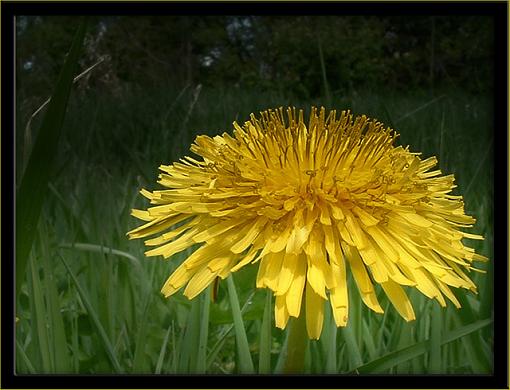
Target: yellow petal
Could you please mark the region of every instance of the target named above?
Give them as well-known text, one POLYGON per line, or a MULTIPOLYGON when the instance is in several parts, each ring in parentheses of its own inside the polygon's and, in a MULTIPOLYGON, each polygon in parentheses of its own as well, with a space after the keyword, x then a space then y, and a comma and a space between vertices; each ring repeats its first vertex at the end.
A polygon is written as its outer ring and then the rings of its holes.
POLYGON ((308 261, 307 280, 317 294, 327 300, 326 291, 326 282, 325 277, 326 279, 326 274, 321 266, 316 262, 312 262, 310 256, 308 256, 308 261))
POLYGON ((418 268, 421 266, 419 262, 405 250, 395 238, 391 232, 386 231, 386 239, 393 249, 398 252, 398 261, 403 264, 411 268, 418 268))
POLYGON ((355 246, 355 245, 344 223, 342 222, 338 222, 337 225, 337 229, 339 232, 341 237, 344 242, 351 246, 355 246))
POLYGON ((174 203, 169 203, 171 204, 166 204, 152 207, 148 208, 149 215, 153 217, 154 218, 162 217, 170 215, 170 216, 174 216, 180 214, 180 212, 176 210, 175 211, 172 207, 174 203))
POLYGON ((372 258, 373 263, 369 266, 376 282, 380 283, 386 281, 388 277, 389 277, 399 284, 413 286, 417 283, 407 278, 406 278, 398 266, 398 265, 388 258, 388 253, 383 251, 372 238, 368 238, 369 244, 364 250, 359 252, 364 256, 369 254, 372 258))
POLYGON ((151 250, 145 252, 145 256, 152 256, 163 255, 166 259, 174 254, 182 251, 195 243, 192 238, 199 230, 199 228, 195 227, 185 233, 174 241, 151 250))
POLYGON ((389 276, 387 268, 384 265, 382 261, 377 261, 375 262, 369 266, 369 268, 375 281, 376 282, 380 284, 381 283, 388 281, 389 276))
POLYGON ((419 173, 424 172, 437 165, 437 158, 434 156, 432 156, 420 162, 418 171, 419 173))
POLYGON ((190 216, 177 215, 179 216, 165 216, 154 219, 146 224, 143 225, 128 232, 129 239, 143 238, 144 237, 155 234, 162 231, 175 224, 189 217, 190 216))
POLYGON ((424 242, 429 245, 429 247, 443 257, 454 262, 460 263, 464 265, 465 264, 462 258, 463 254, 459 251, 456 251, 450 243, 450 245, 446 243, 439 239, 433 240, 428 239, 424 239, 424 242))
POLYGON ((475 253, 473 254, 472 255, 472 260, 474 261, 478 261, 487 262, 489 259, 486 257, 482 255, 475 253))
POLYGON ((462 278, 465 282, 463 286, 465 288, 470 289, 475 292, 476 292, 476 286, 473 281, 469 278, 457 264, 452 263, 450 264, 452 268, 460 278, 462 278))
POLYGON ((257 271, 256 286, 257 288, 261 288, 266 287, 265 281, 268 267, 270 263, 271 255, 264 255, 266 256, 261 256, 261 259, 259 264, 258 273, 257 271))
POLYGON ((330 205, 332 213, 333 218, 334 218, 337 220, 343 220, 345 217, 341 207, 335 204, 331 203, 330 205))
POLYGON ((330 296, 331 304, 333 311, 333 315, 337 326, 346 326, 348 317, 348 294, 345 262, 343 257, 334 262, 331 263, 332 272, 337 281, 336 286, 332 291, 330 296))
POLYGON ((150 221, 153 219, 150 215, 148 211, 144 210, 134 209, 131 210, 131 215, 139 219, 146 221, 150 221))
POLYGON ((399 217, 397 213, 391 213, 388 218, 388 222, 386 228, 387 231, 397 238, 404 236, 410 239, 414 240, 415 238, 419 238, 422 233, 423 229, 415 225, 409 223, 403 218, 399 217))
POLYGON ((379 223, 379 220, 361 208, 357 206, 356 206, 352 209, 353 213, 357 215, 362 223, 366 226, 373 226, 379 223))
POLYGON ((173 294, 186 284, 194 274, 197 270, 191 270, 187 269, 184 263, 183 263, 174 271, 166 281, 161 290, 162 293, 167 297, 173 294))
POLYGON ((155 246, 162 245, 172 240, 187 230, 189 230, 193 225, 187 223, 166 233, 165 233, 158 237, 146 240, 144 242, 146 246, 155 246))
POLYGON ((320 238, 319 230, 315 229, 312 232, 308 241, 308 245, 304 248, 307 255, 308 262, 307 281, 317 293, 325 299, 327 299, 325 289, 327 284, 331 284, 331 282, 326 280, 327 278, 331 279, 331 274, 326 259, 326 254, 320 238))
POLYGON ((150 200, 152 200, 153 196, 151 192, 146 190, 147 189, 141 189, 140 192, 141 195, 150 200))
POLYGON ((458 288, 463 287, 465 286, 465 282, 459 277, 451 273, 447 273, 441 277, 440 280, 445 283, 451 286, 458 288))
POLYGON ((183 264, 185 265, 187 269, 191 269, 199 267, 209 262, 214 259, 225 255, 225 253, 228 249, 227 250, 228 246, 220 242, 212 244, 204 244, 194 252, 187 258, 183 264))
POLYGON ((293 253, 297 254, 301 252, 303 244, 306 242, 312 229, 312 225, 309 221, 305 222, 303 215, 303 210, 300 210, 295 213, 293 224, 293 228, 286 245, 286 253, 293 253))
POLYGON ((476 240, 484 240, 484 237, 482 235, 472 234, 464 232, 461 232, 462 236, 464 236, 466 238, 476 240))
POLYGON ((285 253, 284 258, 278 280, 278 284, 277 289, 275 295, 283 295, 287 292, 293 281, 298 263, 298 255, 295 254, 285 253))
POLYGON ((241 235, 241 239, 235 244, 231 247, 231 251, 237 254, 242 252, 248 248, 253 242, 259 234, 264 227, 267 222, 267 217, 262 217, 257 219, 254 223, 252 221, 252 224, 247 231, 243 231, 241 235))
POLYGON ((292 282, 286 294, 286 303, 289 314, 294 317, 298 317, 300 313, 303 291, 305 285, 306 277, 306 271, 307 267, 306 263, 306 259, 304 255, 299 255, 298 258, 297 264, 292 282))
POLYGON ((222 279, 226 279, 231 273, 232 272, 231 270, 236 260, 235 261, 235 256, 231 256, 230 254, 229 258, 229 262, 224 265, 223 268, 224 269, 219 270, 218 275, 218 277, 222 279))
POLYGON ((283 232, 280 233, 275 239, 268 243, 269 250, 274 253, 280 252, 285 249, 286 246, 293 227, 291 223, 288 223, 286 227, 283 232))
POLYGON ((329 214, 328 206, 319 204, 319 207, 321 211, 320 216, 320 223, 324 225, 331 225, 330 212, 329 214))
POLYGON ((422 227, 429 227, 433 225, 433 223, 429 220, 418 214, 414 213, 399 213, 400 217, 401 216, 409 222, 415 225, 422 227))
POLYGON ((272 253, 265 256, 268 260, 268 264, 266 270, 265 269, 264 285, 268 287, 273 291, 277 291, 278 285, 279 275, 280 275, 285 252, 281 252, 277 253, 272 253))
POLYGON ((399 242, 403 247, 407 251, 423 266, 427 268, 429 272, 433 273, 435 275, 441 276, 445 274, 445 269, 448 269, 449 267, 444 266, 444 261, 432 251, 428 249, 420 247, 415 242, 414 244, 404 239, 404 237, 398 237, 394 236, 394 238, 399 240, 399 242))
POLYGON ((436 282, 441 291, 456 307, 457 308, 461 308, 461 305, 449 287, 444 283, 439 280, 436 279, 436 282))
POLYGON ((412 286, 416 286, 416 282, 408 278, 401 272, 400 268, 396 266, 390 262, 385 262, 385 264, 390 266, 389 268, 388 266, 389 272, 389 276, 392 280, 401 285, 412 286))
POLYGON ((386 282, 380 284, 391 302, 401 316, 407 321, 411 321, 416 319, 415 314, 410 301, 403 289, 400 285, 390 280, 386 282))
POLYGON ((314 290, 311 285, 307 282, 306 289, 306 319, 307 331, 310 339, 319 339, 322 329, 324 317, 324 299, 320 295, 316 294, 314 290))
POLYGON ((232 257, 231 255, 226 255, 228 256, 217 257, 207 263, 207 267, 213 272, 219 272, 222 270, 229 264, 232 257))
POLYGON ((322 226, 323 230, 325 239, 325 244, 326 250, 330 259, 330 261, 336 261, 336 259, 339 254, 337 251, 338 239, 332 227, 330 226, 322 226))
POLYGON ((299 203, 301 200, 302 199, 298 196, 293 196, 285 201, 284 204, 284 208, 286 211, 290 211, 293 210, 297 203, 299 203))
POLYGON ((418 157, 415 156, 412 161, 409 167, 405 170, 404 175, 404 177, 408 177, 415 173, 416 172, 420 165, 421 161, 418 157))
MULTIPOLYGON (((329 226, 323 226, 324 235, 325 239, 325 245, 329 260, 329 267, 333 264, 340 265, 344 264, 344 261, 340 245, 340 241, 338 238, 338 233, 333 229, 329 226)), ((336 272, 328 270, 327 273, 332 276, 326 279, 326 284, 329 289, 332 289, 336 287, 338 283, 338 278, 336 278, 336 272)))
POLYGON ((204 290, 214 279, 217 275, 219 271, 212 271, 207 265, 195 273, 195 274, 191 279, 188 284, 184 291, 184 295, 189 298, 187 299, 192 299, 204 290))
POLYGON ((289 253, 299 254, 301 252, 303 245, 307 240, 310 232, 310 230, 305 227, 301 227, 295 226, 291 233, 287 242, 286 248, 286 252, 289 253))
POLYGON ((193 239, 196 243, 207 241, 236 227, 243 223, 247 223, 244 219, 240 219, 236 221, 229 219, 224 221, 220 222, 208 227, 204 230, 194 236, 193 239))
POLYGON ((238 262, 231 270, 231 272, 235 272, 249 263, 254 260, 254 259, 257 254, 258 250, 254 248, 252 248, 241 261, 238 262))
POLYGON ((381 229, 377 226, 366 227, 367 232, 375 242, 381 250, 391 261, 396 262, 399 260, 399 255, 393 246, 391 241, 388 238, 386 233, 381 229))
POLYGON ((332 307, 333 316, 337 327, 343 327, 347 326, 349 312, 348 314, 348 307, 344 307, 342 306, 340 307, 332 307))
POLYGON ((440 304, 444 307, 446 303, 439 289, 435 284, 433 280, 426 271, 422 268, 414 268, 414 269, 404 266, 402 266, 404 272, 411 278, 416 281, 416 288, 426 296, 431 299, 437 299, 440 304))
POLYGON ((346 223, 345 225, 348 230, 353 241, 356 247, 360 249, 364 248, 366 244, 366 240, 365 235, 359 224, 358 219, 354 217, 350 211, 346 210, 345 212, 346 218, 346 223))
MULTIPOLYGON (((191 214, 202 213, 206 214, 214 211, 218 211, 224 209, 226 205, 224 202, 212 203, 188 202, 175 202, 170 205, 171 207, 170 209, 178 212, 191 214)), ((148 210, 150 212, 157 207, 148 210)))
POLYGON ((280 295, 282 296, 276 296, 275 303, 275 324, 277 328, 284 329, 286 326, 289 318, 289 314, 286 305, 286 300, 285 295, 280 295))
POLYGON ((342 249, 345 257, 348 261, 354 278, 362 299, 363 301, 369 308, 378 313, 382 313, 384 312, 378 302, 372 283, 365 267, 357 250, 353 247, 351 247, 346 244, 342 243, 342 249))

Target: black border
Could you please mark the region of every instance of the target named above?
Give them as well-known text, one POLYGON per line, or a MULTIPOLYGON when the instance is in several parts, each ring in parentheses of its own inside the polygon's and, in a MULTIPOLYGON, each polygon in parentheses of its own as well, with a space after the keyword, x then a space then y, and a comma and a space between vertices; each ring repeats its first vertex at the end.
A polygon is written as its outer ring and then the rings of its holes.
POLYGON ((471 388, 508 389, 508 209, 508 3, 503 1, 495 2, 297 2, 174 2, 170 3, 154 2, 121 3, 101 2, 17 2, 1 1, 2 65, 2 132, 1 136, 2 154, 2 259, 1 266, 2 312, 4 320, 1 328, 2 344, 1 388, 285 388, 471 388), (494 17, 495 27, 494 91, 495 173, 495 233, 494 284, 497 288, 494 295, 495 315, 494 375, 469 376, 449 375, 404 376, 386 375, 357 376, 349 375, 293 376, 231 375, 225 376, 197 375, 193 376, 173 375, 34 375, 18 376, 14 375, 14 308, 13 302, 14 216, 14 105, 15 78, 14 73, 14 17, 21 14, 28 15, 115 15, 172 14, 186 15, 207 14, 238 15, 242 14, 323 15, 343 14, 356 15, 401 15, 410 14, 433 15, 486 15, 494 17))
POLYGON ((370 15, 374 14, 383 15, 487 15, 491 16, 505 14, 507 1, 476 1, 454 2, 430 1, 402 2, 398 1, 343 1, 339 2, 331 1, 299 1, 295 2, 262 0, 230 1, 199 1, 133 1, 120 3, 116 2, 76 1, 71 2, 51 1, 2 1, 2 5, 8 14, 41 15, 152 15, 158 14, 187 15, 205 14, 210 15, 273 15, 277 14, 286 15, 370 15))

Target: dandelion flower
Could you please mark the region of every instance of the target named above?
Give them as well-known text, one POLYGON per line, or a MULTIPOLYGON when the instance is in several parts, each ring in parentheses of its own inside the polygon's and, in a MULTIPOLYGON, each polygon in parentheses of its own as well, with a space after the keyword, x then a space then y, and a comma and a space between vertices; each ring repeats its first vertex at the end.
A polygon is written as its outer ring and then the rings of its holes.
POLYGON ((476 293, 476 286, 466 273, 473 269, 471 262, 488 260, 462 243, 462 238, 479 239, 484 237, 459 230, 473 226, 475 219, 465 214, 462 196, 453 195, 454 177, 431 169, 438 163, 435 157, 420 159, 420 154, 394 144, 397 134, 381 123, 363 116, 354 117, 348 110, 340 112, 312 109, 307 126, 302 110, 281 109, 264 111, 258 118, 254 115, 242 126, 234 122, 233 136, 227 133, 213 138, 203 135, 197 137, 190 150, 201 158, 186 157, 170 165, 162 165, 158 183, 166 189, 141 192, 154 206, 144 210, 133 210, 132 214, 147 223, 127 233, 131 239, 157 235, 144 243, 152 248, 145 255, 169 257, 195 245, 200 245, 171 275, 161 289, 166 298, 184 287, 184 295, 192 300, 216 278, 223 278, 251 263, 258 263, 257 288, 270 288, 275 296, 275 320, 277 328, 285 328, 290 316, 298 317, 305 301, 306 328, 310 338, 317 339, 321 334, 326 300, 331 306, 337 326, 345 326, 348 320, 349 298, 348 271, 352 276, 364 303, 375 312, 383 313, 374 286, 379 285, 399 314, 408 321, 416 318, 404 286, 414 287, 426 296, 446 306, 445 297, 460 307, 451 287, 468 289, 476 293))

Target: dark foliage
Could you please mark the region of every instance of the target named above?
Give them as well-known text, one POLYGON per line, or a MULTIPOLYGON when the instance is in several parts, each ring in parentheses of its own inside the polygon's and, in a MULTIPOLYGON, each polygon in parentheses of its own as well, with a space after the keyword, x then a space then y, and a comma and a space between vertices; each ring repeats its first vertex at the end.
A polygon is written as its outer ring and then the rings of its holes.
MULTIPOLYGON (((492 85, 493 27, 492 18, 484 16, 414 16, 194 16, 96 17, 91 23, 86 44, 86 57, 82 61, 83 69, 105 55, 107 59, 84 86, 104 89, 113 93, 120 93, 129 86, 152 86, 167 82, 181 89, 184 85, 234 86, 282 91, 303 98, 311 98, 330 93, 340 92, 344 93, 368 88, 376 90, 382 86, 394 90, 407 90, 415 88, 433 88, 438 85, 462 88, 474 93, 489 91, 492 85)), ((20 17, 17 21, 17 83, 22 97, 46 95, 54 81, 75 28, 74 17, 20 17)))

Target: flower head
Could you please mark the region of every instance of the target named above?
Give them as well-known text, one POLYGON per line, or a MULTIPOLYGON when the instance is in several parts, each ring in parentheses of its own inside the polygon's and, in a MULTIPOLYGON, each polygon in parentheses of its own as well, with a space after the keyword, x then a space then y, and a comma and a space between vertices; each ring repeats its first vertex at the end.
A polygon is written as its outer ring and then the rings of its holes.
POLYGON ((462 197, 450 194, 455 185, 453 175, 442 176, 440 170, 431 170, 437 163, 435 156, 422 160, 419 155, 393 143, 398 134, 365 116, 354 117, 347 111, 326 113, 324 107, 319 111, 313 108, 307 125, 301 111, 290 108, 262 112, 259 118, 254 116, 241 127, 234 122, 233 137, 226 133, 216 137, 198 136, 190 149, 202 159, 187 157, 171 165, 161 165, 159 183, 166 189, 140 192, 155 205, 146 210, 133 210, 132 214, 147 223, 127 233, 131 239, 159 235, 144 242, 153 248, 146 252, 147 257, 161 255, 167 258, 196 244, 201 245, 170 275, 161 292, 168 297, 186 285, 184 295, 191 299, 205 289, 216 277, 224 278, 250 263, 258 263, 257 288, 267 287, 275 293, 275 325, 284 329, 290 316, 298 317, 305 301, 307 330, 310 338, 319 338, 322 329, 325 303, 329 300, 337 326, 346 326, 348 317, 348 271, 352 275, 364 303, 375 312, 383 313, 373 286, 379 284, 399 314, 408 321, 416 318, 403 286, 412 286, 445 307, 445 297, 460 307, 450 287, 461 287, 476 292, 476 286, 467 275, 473 260, 487 260, 462 243, 463 238, 480 239, 484 237, 463 232, 460 228, 471 227, 476 220, 464 213, 462 197))

